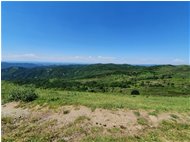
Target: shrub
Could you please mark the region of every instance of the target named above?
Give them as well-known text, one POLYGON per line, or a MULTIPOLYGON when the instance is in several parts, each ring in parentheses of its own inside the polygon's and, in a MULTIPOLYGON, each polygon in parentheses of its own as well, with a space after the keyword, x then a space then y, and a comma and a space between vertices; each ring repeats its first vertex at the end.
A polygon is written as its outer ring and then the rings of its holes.
POLYGON ((15 88, 17 89, 12 89, 14 90, 10 91, 9 96, 9 100, 12 101, 20 101, 29 102, 34 100, 38 98, 38 96, 35 91, 35 89, 27 88, 15 88))
POLYGON ((132 90, 131 93, 131 95, 140 95, 140 92, 137 90, 132 90))

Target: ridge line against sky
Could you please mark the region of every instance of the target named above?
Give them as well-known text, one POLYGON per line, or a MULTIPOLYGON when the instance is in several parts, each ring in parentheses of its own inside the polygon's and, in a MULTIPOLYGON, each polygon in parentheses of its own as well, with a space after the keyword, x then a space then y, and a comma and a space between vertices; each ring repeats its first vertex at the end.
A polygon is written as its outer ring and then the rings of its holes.
POLYGON ((2 60, 5 61, 58 62, 89 63, 116 63, 139 64, 190 64, 189 35, 190 30, 189 26, 190 2, 2 2, 2 60))

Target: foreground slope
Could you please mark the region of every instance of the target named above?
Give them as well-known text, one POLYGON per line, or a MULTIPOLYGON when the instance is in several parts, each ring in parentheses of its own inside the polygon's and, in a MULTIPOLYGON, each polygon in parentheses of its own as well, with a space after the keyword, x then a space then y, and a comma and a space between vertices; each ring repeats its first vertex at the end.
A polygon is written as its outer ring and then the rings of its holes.
POLYGON ((190 141, 190 81, 190 66, 170 66, 172 65, 144 67, 146 66, 117 65, 111 64, 105 65, 99 64, 97 65, 80 65, 58 66, 35 67, 31 68, 15 67, 7 68, 2 70, 2 134, 2 140, 6 142, 15 141, 21 142, 32 141, 46 142, 47 141, 89 142, 93 141, 98 142, 153 142, 151 141, 160 142, 170 141, 181 142, 186 142, 190 141), (133 90, 139 91, 140 95, 130 95, 133 90), (38 94, 38 98, 31 99, 33 93, 38 94), (27 94, 29 97, 25 99, 27 94), (15 102, 13 96, 16 97, 15 102))

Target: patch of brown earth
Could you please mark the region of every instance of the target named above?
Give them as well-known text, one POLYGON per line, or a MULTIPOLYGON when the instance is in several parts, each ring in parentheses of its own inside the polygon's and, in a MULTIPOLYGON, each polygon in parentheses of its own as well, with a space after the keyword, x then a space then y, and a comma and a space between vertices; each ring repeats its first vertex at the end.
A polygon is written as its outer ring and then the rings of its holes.
POLYGON ((18 108, 16 107, 20 104, 17 102, 12 102, 10 103, 9 103, 2 105, 1 110, 2 108, 1 113, 2 117, 7 116, 16 117, 14 118, 21 117, 28 117, 30 114, 31 113, 28 109, 18 108))
POLYGON ((163 120, 167 120, 172 118, 171 117, 169 113, 161 113, 156 116, 149 115, 147 111, 143 111, 143 110, 139 112, 140 116, 136 116, 132 110, 127 110, 121 109, 113 111, 114 110, 99 109, 95 109, 97 110, 93 111, 89 108, 84 106, 64 106, 59 108, 55 111, 44 107, 39 109, 39 107, 34 108, 30 109, 29 108, 25 109, 16 106, 20 104, 18 103, 12 102, 6 104, 2 106, 2 117, 6 116, 10 116, 16 118, 22 117, 23 118, 32 117, 37 118, 37 120, 39 124, 43 122, 54 120, 56 120, 57 124, 56 123, 56 128, 60 128, 64 126, 66 126, 72 123, 78 118, 84 116, 88 118, 89 118, 89 127, 102 127, 106 129, 119 128, 123 134, 134 135, 143 130, 146 126, 141 126, 143 125, 138 124, 137 119, 138 117, 142 117, 148 120, 149 126, 152 127, 157 127, 159 123, 163 120))

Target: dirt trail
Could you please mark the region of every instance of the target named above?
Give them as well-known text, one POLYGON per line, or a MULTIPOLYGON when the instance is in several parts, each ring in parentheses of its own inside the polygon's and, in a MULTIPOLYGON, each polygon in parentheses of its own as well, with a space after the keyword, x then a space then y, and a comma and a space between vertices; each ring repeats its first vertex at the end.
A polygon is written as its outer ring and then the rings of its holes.
POLYGON ((65 126, 73 122, 78 118, 82 116, 88 117, 91 124, 91 126, 98 126, 108 128, 108 129, 113 128, 118 128, 127 130, 128 134, 134 134, 138 131, 143 129, 146 126, 143 126, 138 123, 138 119, 141 118, 145 119, 148 123, 146 124, 151 127, 155 127, 163 120, 173 119, 172 118, 170 113, 161 113, 156 116, 150 115, 149 115, 147 111, 139 111, 139 114, 137 115, 131 110, 126 110, 122 109, 116 110, 97 109, 93 111, 89 108, 84 106, 64 106, 57 109, 56 112, 50 109, 46 108, 41 108, 39 109, 38 107, 30 109, 28 108, 26 109, 17 107, 19 103, 13 102, 6 104, 2 106, 2 117, 9 116, 16 118, 27 118, 34 117, 34 116, 39 118, 39 122, 42 121, 42 122, 52 120, 56 120, 57 122, 57 127, 65 126))

